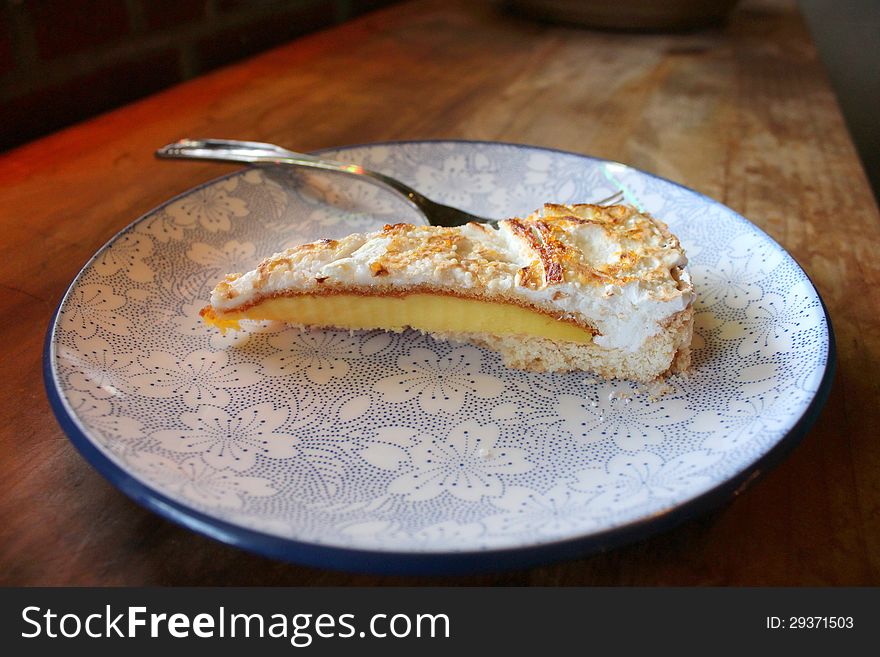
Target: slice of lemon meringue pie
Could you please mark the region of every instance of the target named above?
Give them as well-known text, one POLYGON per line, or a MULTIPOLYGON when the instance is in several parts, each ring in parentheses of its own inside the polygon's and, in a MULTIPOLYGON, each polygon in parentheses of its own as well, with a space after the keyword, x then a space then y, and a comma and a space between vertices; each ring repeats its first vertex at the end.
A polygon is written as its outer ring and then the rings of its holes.
POLYGON ((477 344, 500 353, 508 366, 537 371, 589 371, 605 377, 647 382, 661 376, 686 370, 690 362, 694 295, 683 248, 664 223, 629 206, 567 205, 548 204, 525 219, 498 221, 498 228, 477 222, 454 228, 404 224, 386 225, 382 231, 301 245, 264 259, 253 272, 229 275, 214 288, 210 304, 200 312, 206 322, 221 329, 239 328, 239 320, 277 320, 304 326, 400 331, 409 327, 440 338, 477 344))

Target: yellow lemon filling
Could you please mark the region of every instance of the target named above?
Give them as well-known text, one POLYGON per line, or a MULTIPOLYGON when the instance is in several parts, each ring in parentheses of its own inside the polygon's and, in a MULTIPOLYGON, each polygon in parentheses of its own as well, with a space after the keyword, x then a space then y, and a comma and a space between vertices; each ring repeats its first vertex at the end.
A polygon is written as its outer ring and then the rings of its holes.
POLYGON ((223 332, 230 328, 239 329, 239 320, 277 320, 301 325, 330 326, 346 329, 377 329, 400 331, 408 327, 432 333, 490 333, 496 335, 521 335, 542 337, 553 341, 587 343, 592 341, 592 332, 569 322, 557 320, 543 313, 512 304, 442 295, 420 293, 393 297, 336 294, 319 296, 301 295, 266 299, 245 310, 218 313, 211 307, 202 312, 205 323, 218 327, 223 332))

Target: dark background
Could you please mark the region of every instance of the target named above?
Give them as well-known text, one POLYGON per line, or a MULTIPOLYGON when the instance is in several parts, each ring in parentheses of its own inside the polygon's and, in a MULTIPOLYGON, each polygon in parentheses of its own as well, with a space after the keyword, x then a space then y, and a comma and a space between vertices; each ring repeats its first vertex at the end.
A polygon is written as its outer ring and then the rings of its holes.
MULTIPOLYGON (((58 129, 301 36, 339 23, 401 0, 0 0, 0 150, 6 150, 58 129)), ((876 195, 880 195, 880 48, 880 0, 798 0, 824 63, 876 195)))

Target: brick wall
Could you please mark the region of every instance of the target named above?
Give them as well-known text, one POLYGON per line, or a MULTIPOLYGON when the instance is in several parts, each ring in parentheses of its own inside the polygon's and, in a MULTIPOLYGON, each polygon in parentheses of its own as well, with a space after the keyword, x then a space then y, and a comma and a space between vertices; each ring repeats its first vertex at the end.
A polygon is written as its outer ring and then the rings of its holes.
POLYGON ((0 0, 0 149, 6 149, 234 61, 399 0, 0 0))

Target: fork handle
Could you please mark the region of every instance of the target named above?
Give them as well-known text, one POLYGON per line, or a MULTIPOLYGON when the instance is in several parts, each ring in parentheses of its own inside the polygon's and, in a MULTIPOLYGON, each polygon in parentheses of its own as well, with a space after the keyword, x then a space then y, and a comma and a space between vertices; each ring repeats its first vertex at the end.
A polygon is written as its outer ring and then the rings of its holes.
POLYGON ((369 178, 399 193, 409 200, 420 212, 424 213, 424 206, 431 202, 412 188, 397 180, 355 164, 345 163, 291 151, 270 143, 217 139, 183 139, 158 149, 155 156, 162 159, 191 159, 243 163, 282 164, 327 170, 369 178))

